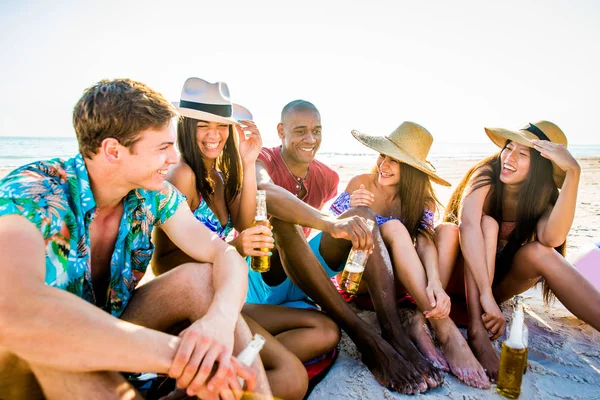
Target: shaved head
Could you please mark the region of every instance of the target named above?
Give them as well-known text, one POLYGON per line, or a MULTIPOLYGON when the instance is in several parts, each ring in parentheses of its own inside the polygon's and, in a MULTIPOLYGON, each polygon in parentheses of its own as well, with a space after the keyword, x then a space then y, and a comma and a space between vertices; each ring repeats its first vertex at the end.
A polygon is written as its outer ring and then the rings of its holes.
POLYGON ((318 114, 320 118, 319 110, 310 102, 305 100, 298 99, 290 102, 282 108, 281 117, 281 123, 283 124, 290 113, 297 111, 311 110, 318 114))

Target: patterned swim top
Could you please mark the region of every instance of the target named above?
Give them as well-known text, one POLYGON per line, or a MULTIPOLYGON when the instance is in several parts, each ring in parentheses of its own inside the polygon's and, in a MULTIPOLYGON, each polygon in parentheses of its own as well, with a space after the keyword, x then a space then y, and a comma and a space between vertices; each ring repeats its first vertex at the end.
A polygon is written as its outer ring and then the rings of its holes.
MULTIPOLYGON (((218 217, 210 208, 204 199, 200 194, 200 203, 197 208, 193 212, 193 214, 196 218, 199 221, 212 231, 216 233, 224 241, 233 228, 230 213, 228 216, 228 220, 225 226, 222 226, 220 221, 218 217)), ((222 175, 220 171, 217 172, 224 184, 224 181, 222 175)))
MULTIPOLYGON (((330 211, 333 215, 338 216, 347 210, 351 208, 350 203, 350 195, 348 192, 344 191, 336 198, 330 207, 330 211)), ((421 220, 421 228, 430 230, 434 230, 434 212, 428 209, 424 209, 423 216, 421 220)), ((398 220, 404 223, 404 219, 396 218, 392 217, 392 218, 382 216, 377 214, 376 219, 378 226, 380 226, 386 222, 393 219, 398 220)))

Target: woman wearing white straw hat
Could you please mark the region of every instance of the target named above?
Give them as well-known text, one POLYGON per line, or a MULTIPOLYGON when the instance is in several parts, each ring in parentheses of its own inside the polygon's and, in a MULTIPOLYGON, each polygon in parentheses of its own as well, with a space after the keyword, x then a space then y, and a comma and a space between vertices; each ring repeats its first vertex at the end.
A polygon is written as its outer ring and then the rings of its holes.
MULTIPOLYGON (((472 348, 492 380, 497 378, 499 361, 490 341, 502 336, 506 320, 497 305, 542 281, 544 301, 548 302, 554 294, 575 315, 600 331, 600 292, 591 284, 564 258, 567 235, 573 222, 581 167, 567 149, 567 139, 559 127, 549 121, 538 121, 516 131, 497 128, 485 128, 486 134, 502 151, 477 163, 465 176, 450 199, 444 219, 459 224, 460 256, 447 289, 449 293, 466 291, 469 316, 468 338, 472 348)), ((441 271, 448 276, 453 271, 441 271)))
MULTIPOLYGON (((468 385, 480 388, 489 388, 489 381, 483 369, 472 353, 460 332, 449 316, 450 300, 443 288, 437 266, 447 260, 446 254, 439 254, 435 244, 434 216, 438 203, 431 181, 446 186, 451 185, 436 174, 435 169, 426 159, 433 140, 432 136, 424 127, 412 122, 404 122, 388 136, 371 136, 355 131, 351 132, 357 140, 380 153, 375 166, 370 173, 355 176, 349 182, 345 191, 335 200, 330 209, 336 216, 353 207, 363 206, 370 207, 376 214, 376 221, 385 244, 390 253, 398 293, 409 292, 418 306, 408 333, 424 355, 437 366, 446 371, 450 371, 468 385), (427 321, 431 322, 441 342, 444 354, 440 354, 433 343, 427 327, 427 321)), ((364 281, 358 292, 368 292, 364 281)))
MULTIPOLYGON (((182 160, 168 172, 167 179, 185 195, 194 216, 225 241, 234 227, 240 234, 229 242, 243 256, 258 256, 271 255, 259 249, 275 247, 271 230, 263 225, 252 226, 256 207, 256 187, 255 162, 262 146, 262 139, 249 110, 231 102, 228 86, 224 82, 211 83, 199 78, 188 78, 184 84, 180 102, 174 103, 181 116, 178 124, 177 141, 182 160)), ((279 398, 291 399, 302 398, 307 391, 308 377, 301 360, 314 358, 338 344, 307 339, 304 337, 339 338, 339 329, 325 314, 298 309, 293 309, 286 313, 273 313, 268 306, 256 306, 265 308, 256 312, 264 313, 271 326, 270 330, 281 338, 281 343, 255 322, 245 316, 253 332, 262 334, 267 340, 261 355, 273 394, 279 398)), ((156 249, 152 263, 153 271, 158 275, 192 259, 177 248, 162 231, 157 230, 154 238, 156 249)))

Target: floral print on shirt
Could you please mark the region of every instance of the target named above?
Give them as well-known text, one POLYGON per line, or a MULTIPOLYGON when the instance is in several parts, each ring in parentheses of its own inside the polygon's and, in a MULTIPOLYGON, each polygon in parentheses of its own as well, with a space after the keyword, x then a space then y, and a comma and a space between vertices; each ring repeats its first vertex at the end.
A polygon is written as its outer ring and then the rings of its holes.
POLYGON ((153 245, 150 239, 153 227, 165 223, 186 199, 167 181, 161 191, 138 189, 130 191, 123 199, 123 213, 118 230, 118 234, 110 264, 110 280, 106 304, 97 304, 92 286, 91 269, 90 234, 89 228, 96 215, 96 204, 91 188, 86 166, 81 154, 69 160, 56 159, 29 164, 15 170, 0 181, 0 216, 15 214, 22 215, 37 226, 43 237, 46 247, 46 284, 72 293, 118 317, 122 314, 130 299, 133 291, 143 276, 152 256, 153 245))

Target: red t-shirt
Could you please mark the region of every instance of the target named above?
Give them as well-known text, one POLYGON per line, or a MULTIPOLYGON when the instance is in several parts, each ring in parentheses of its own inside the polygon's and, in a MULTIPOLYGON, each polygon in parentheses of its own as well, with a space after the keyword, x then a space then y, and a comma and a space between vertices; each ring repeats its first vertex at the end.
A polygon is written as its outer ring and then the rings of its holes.
MULTIPOLYGON (((304 185, 306 189, 306 194, 301 200, 306 203, 315 208, 321 210, 324 204, 336 196, 339 182, 339 177, 337 173, 320 161, 314 160, 309 164, 308 173, 304 181, 304 185)), ((263 147, 258 157, 264 164, 270 177, 276 185, 283 187, 297 197, 300 192, 301 188, 298 182, 286 166, 281 156, 280 146, 268 149, 263 147)), ((311 228, 303 227, 304 233, 307 238, 310 234, 311 228)))

